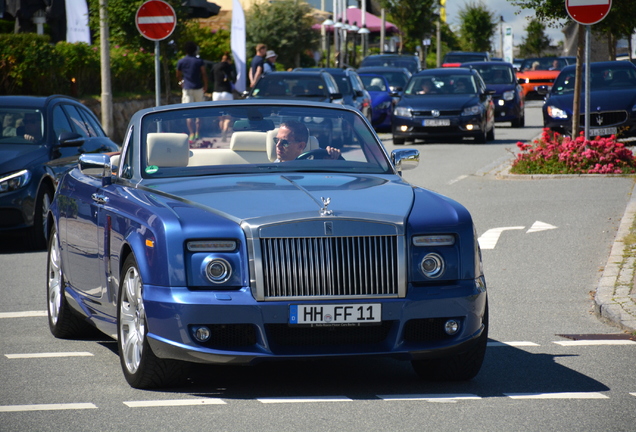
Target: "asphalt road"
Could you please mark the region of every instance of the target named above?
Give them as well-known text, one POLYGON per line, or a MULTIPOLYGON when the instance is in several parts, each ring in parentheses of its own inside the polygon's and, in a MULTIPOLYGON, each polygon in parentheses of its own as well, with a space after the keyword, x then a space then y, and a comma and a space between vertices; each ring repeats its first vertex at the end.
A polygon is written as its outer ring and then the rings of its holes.
MULTIPOLYGON (((636 343, 624 338, 601 344, 597 341, 622 332, 596 319, 591 294, 599 279, 634 185, 631 177, 581 177, 526 180, 498 179, 495 175, 514 154, 517 140, 529 140, 540 132, 539 102, 528 110, 527 128, 497 127, 496 141, 485 145, 419 143, 412 145, 422 152, 419 168, 403 173, 409 181, 449 196, 464 204, 473 214, 480 237, 489 292, 491 317, 490 344, 481 373, 468 383, 426 383, 419 380, 408 363, 376 358, 336 360, 325 362, 285 362, 248 367, 195 367, 187 386, 169 391, 142 391, 129 388, 122 375, 114 342, 105 338, 77 341, 55 339, 49 333, 45 311, 45 252, 21 251, 18 239, 0 238, 0 285, 4 297, 0 307, 0 431, 139 431, 194 430, 249 431, 548 431, 633 431, 636 426, 636 378, 633 372, 636 343)), ((382 135, 389 150, 393 149, 389 135, 382 135)))

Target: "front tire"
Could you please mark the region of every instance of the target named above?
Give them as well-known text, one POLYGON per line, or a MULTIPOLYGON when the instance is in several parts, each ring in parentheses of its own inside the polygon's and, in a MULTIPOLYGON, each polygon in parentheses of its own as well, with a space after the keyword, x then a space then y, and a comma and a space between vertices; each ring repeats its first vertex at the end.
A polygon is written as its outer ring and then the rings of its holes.
POLYGON ((48 185, 42 184, 39 190, 36 198, 34 210, 33 225, 29 230, 27 234, 27 242, 30 247, 35 250, 40 250, 46 248, 47 244, 47 239, 49 235, 48 218, 47 216, 52 199, 53 193, 48 185))
POLYGON ((484 329, 477 342, 471 349, 463 353, 446 358, 418 360, 412 360, 412 365, 417 374, 423 379, 429 381, 466 381, 475 377, 481 368, 485 355, 488 337, 489 320, 488 317, 488 305, 486 304, 483 321, 484 329))
POLYGON ((394 136, 392 140, 394 145, 403 145, 405 143, 405 139, 403 138, 398 138, 394 136))
POLYGON ((185 363, 173 360, 160 359, 154 355, 147 339, 148 332, 143 295, 143 285, 136 261, 132 253, 125 260, 121 275, 118 302, 118 344, 120 361, 125 378, 131 387, 141 389, 146 389, 170 386, 180 381, 186 370, 185 363))
POLYGON ((61 256, 57 232, 54 227, 52 228, 49 240, 47 262, 47 307, 49 328, 52 334, 57 338, 62 338, 67 339, 83 337, 95 331, 93 327, 72 310, 65 297, 65 287, 66 283, 62 267, 61 256))

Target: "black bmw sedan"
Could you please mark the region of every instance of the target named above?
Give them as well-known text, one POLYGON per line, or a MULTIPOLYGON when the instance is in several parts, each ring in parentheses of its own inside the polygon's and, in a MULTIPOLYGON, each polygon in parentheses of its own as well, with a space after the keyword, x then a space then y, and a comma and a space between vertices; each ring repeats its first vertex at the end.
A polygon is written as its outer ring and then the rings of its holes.
POLYGON ((395 109, 392 131, 394 144, 404 144, 405 140, 452 138, 461 139, 465 137, 473 138, 478 143, 485 143, 495 139, 495 109, 493 99, 494 90, 488 88, 477 70, 464 68, 442 68, 424 70, 412 76, 407 85, 402 96, 395 109))

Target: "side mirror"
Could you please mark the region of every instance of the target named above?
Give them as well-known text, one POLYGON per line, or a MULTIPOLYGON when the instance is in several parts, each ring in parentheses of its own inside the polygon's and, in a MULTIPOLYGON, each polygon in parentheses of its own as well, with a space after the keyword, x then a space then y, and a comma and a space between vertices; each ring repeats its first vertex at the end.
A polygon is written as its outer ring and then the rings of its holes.
POLYGON ((550 87, 546 85, 541 85, 536 88, 537 93, 540 95, 544 96, 548 94, 551 88, 552 87, 550 87))
POLYGON ((356 90, 355 93, 356 97, 362 97, 364 96, 364 92, 361 90, 356 90))
POLYGON ((343 97, 341 93, 331 93, 329 96, 331 101, 338 99, 342 99, 342 97, 343 97))
POLYGON ((80 134, 73 132, 64 132, 59 135, 58 140, 61 147, 79 147, 83 145, 85 140, 80 134))
POLYGON ((415 149, 400 149, 392 151, 391 156, 392 161, 398 172, 401 176, 402 171, 406 170, 410 170, 416 168, 419 164, 419 151, 415 149))
POLYGON ((80 172, 84 175, 102 179, 102 184, 105 185, 110 184, 111 180, 112 166, 110 156, 105 154, 82 154, 79 158, 79 166, 80 172))

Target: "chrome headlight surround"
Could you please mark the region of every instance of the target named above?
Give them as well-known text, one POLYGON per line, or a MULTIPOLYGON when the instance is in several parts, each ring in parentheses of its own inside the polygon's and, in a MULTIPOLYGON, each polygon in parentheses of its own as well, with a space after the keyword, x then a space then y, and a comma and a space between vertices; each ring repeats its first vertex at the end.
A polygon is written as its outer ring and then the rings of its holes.
POLYGON ((432 279, 436 279, 440 277, 444 273, 445 269, 445 262, 441 255, 432 251, 424 256, 420 263, 420 269, 423 274, 428 278, 432 279))
POLYGON ((503 94, 503 100, 508 101, 514 100, 515 92, 514 90, 508 90, 510 91, 505 91, 503 94))
POLYGON ((0 193, 4 193, 9 192, 20 189, 28 184, 31 179, 32 175, 30 171, 25 169, 14 173, 9 174, 0 178, 0 193))
POLYGON ((211 258, 207 263, 205 267, 205 271, 207 279, 211 282, 215 284, 220 284, 224 283, 228 281, 232 275, 232 267, 228 261, 222 258, 211 258))

